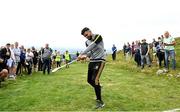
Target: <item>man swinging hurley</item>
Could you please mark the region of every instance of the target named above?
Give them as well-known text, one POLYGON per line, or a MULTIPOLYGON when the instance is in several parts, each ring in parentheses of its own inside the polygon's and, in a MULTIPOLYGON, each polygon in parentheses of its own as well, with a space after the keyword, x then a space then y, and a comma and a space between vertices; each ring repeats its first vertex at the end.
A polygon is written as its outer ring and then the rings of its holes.
POLYGON ((89 28, 86 27, 82 29, 81 34, 88 40, 85 43, 87 48, 79 55, 77 60, 82 60, 88 57, 90 58, 90 62, 88 66, 88 75, 87 80, 90 85, 94 88, 96 96, 96 103, 97 101, 96 109, 101 108, 105 106, 104 102, 102 101, 101 94, 101 88, 99 80, 101 74, 105 65, 105 53, 103 40, 101 35, 95 34, 93 34, 89 28))

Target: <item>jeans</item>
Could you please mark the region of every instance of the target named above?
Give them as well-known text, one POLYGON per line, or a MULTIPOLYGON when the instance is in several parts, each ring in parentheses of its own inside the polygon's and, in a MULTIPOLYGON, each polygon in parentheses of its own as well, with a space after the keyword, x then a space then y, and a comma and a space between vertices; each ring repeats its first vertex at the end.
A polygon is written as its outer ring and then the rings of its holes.
POLYGON ((175 70, 176 66, 175 53, 175 51, 173 50, 165 50, 165 60, 166 64, 165 64, 167 69, 169 69, 169 59, 168 61, 169 57, 170 56, 172 60, 172 69, 175 70))
POLYGON ((147 65, 150 65, 150 60, 149 55, 141 55, 141 65, 144 66, 144 57, 146 60, 147 65))

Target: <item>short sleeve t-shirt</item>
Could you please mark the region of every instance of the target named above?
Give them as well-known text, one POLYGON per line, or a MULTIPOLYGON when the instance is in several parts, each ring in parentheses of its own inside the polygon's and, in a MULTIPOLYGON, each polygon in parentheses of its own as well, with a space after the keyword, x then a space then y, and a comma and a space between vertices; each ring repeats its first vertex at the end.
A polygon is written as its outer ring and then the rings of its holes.
MULTIPOLYGON (((172 37, 167 37, 169 38, 164 38, 163 42, 167 44, 172 44, 173 40, 174 41, 176 40, 172 37)), ((165 46, 164 49, 167 50, 174 50, 174 46, 173 45, 171 46, 165 46)))

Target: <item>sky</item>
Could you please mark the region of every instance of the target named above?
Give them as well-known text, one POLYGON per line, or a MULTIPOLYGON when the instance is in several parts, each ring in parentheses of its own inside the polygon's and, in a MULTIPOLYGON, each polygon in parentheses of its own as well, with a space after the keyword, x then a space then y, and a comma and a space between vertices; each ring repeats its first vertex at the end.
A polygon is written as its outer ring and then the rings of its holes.
POLYGON ((105 49, 110 50, 114 43, 118 49, 122 49, 123 44, 129 42, 146 38, 148 42, 151 42, 153 38, 156 38, 161 35, 166 31, 169 31, 172 36, 176 37, 180 36, 180 11, 179 7, 180 1, 178 0, 0 0, 0 46, 4 45, 9 42, 13 43, 17 40, 21 46, 22 45, 29 47, 30 46, 40 47, 45 45, 45 43, 49 43, 50 47, 54 48, 77 49, 84 49, 86 40, 81 34, 82 28, 87 27, 91 29, 93 33, 102 35, 105 45, 105 49))

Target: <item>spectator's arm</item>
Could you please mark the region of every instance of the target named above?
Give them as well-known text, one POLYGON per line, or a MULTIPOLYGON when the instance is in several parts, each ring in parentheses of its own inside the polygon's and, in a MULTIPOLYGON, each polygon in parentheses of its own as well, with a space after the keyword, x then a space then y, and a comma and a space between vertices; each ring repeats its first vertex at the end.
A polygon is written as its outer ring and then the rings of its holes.
POLYGON ((140 47, 140 54, 142 54, 141 44, 140 47))
POLYGON ((147 55, 148 55, 150 50, 150 46, 148 44, 148 50, 146 54, 147 55))

